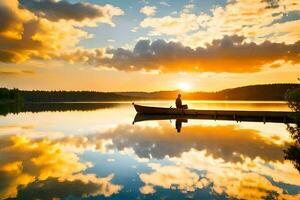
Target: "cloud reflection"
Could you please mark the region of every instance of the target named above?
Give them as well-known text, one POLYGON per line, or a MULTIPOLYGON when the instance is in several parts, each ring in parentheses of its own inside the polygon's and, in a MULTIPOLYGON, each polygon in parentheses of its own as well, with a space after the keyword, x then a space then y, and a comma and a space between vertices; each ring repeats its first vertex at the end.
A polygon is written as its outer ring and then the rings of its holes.
POLYGON ((221 195, 225 195, 226 198, 233 199, 299 199, 300 194, 290 194, 284 186, 291 185, 296 188, 300 188, 300 181, 298 173, 290 163, 266 162, 258 158, 254 159, 245 158, 242 162, 234 163, 225 161, 221 159, 215 159, 205 151, 192 150, 184 153, 180 156, 169 159, 175 163, 172 165, 162 166, 158 164, 147 164, 152 168, 153 172, 144 173, 140 174, 140 179, 145 185, 139 189, 142 194, 150 194, 156 192, 155 188, 160 187, 166 189, 177 189, 184 193, 193 192, 198 189, 210 187, 212 194, 221 195))
POLYGON ((198 174, 187 169, 183 167, 177 166, 162 166, 158 164, 150 164, 150 167, 155 171, 148 174, 144 173, 140 174, 140 180, 146 184, 142 188, 141 186, 140 191, 145 194, 154 193, 155 191, 153 187, 158 186, 162 187, 166 189, 178 189, 183 192, 194 192, 197 188, 200 189, 208 185, 209 182, 204 178, 200 179, 198 174))
POLYGON ((0 178, 1 182, 0 187, 0 199, 13 198, 17 198, 24 199, 18 195, 34 195, 30 197, 26 196, 26 199, 34 199, 38 198, 45 199, 61 198, 71 195, 82 197, 95 196, 100 195, 109 196, 120 191, 122 187, 111 183, 113 175, 102 178, 97 177, 95 174, 83 174, 83 171, 92 166, 92 163, 83 163, 79 161, 79 157, 74 153, 65 151, 57 144, 46 139, 44 140, 30 140, 22 136, 2 136, 0 144, 0 178), (18 189, 22 189, 20 190, 26 193, 18 193, 18 189), (48 197, 47 195, 41 191, 48 191, 48 197), (70 189, 72 188, 79 188, 75 191, 70 189), (38 196, 43 194, 46 196, 38 196))
POLYGON ((284 184, 293 185, 300 188, 300 179, 297 170, 293 168, 292 164, 288 162, 281 163, 279 162, 266 162, 258 158, 254 159, 245 158, 242 162, 234 163, 225 161, 221 159, 215 159, 204 151, 191 150, 191 151, 184 153, 179 157, 171 158, 177 165, 192 170, 203 170, 206 172, 205 176, 209 181, 213 183, 212 191, 218 194, 226 194, 229 198, 244 199, 267 199, 265 198, 274 199, 299 199, 300 194, 288 194, 287 191, 280 187, 280 184, 274 184, 274 182, 284 184))
MULTIPOLYGON (((279 142, 271 137, 265 137, 259 131, 248 128, 241 128, 236 125, 220 125, 216 126, 204 124, 187 126, 182 134, 177 134, 175 128, 162 123, 157 126, 143 126, 121 125, 103 132, 98 132, 84 136, 80 135, 55 137, 51 140, 36 138, 31 140, 21 136, 2 136, 0 143, 0 177, 2 185, 0 189, 0 199, 9 198, 29 199, 36 198, 41 199, 64 198, 70 195, 78 197, 88 197, 101 195, 108 197, 121 191, 121 186, 112 183, 113 174, 103 178, 99 178, 94 174, 86 174, 82 173, 92 164, 80 162, 78 157, 75 153, 80 153, 91 150, 105 154, 113 151, 122 152, 138 160, 144 160, 143 165, 147 165, 151 171, 139 171, 139 178, 142 184, 138 186, 140 194, 158 194, 160 188, 179 191, 183 193, 192 193, 199 190, 211 191, 211 195, 219 195, 236 199, 262 199, 266 198, 275 199, 298 199, 300 195, 290 192, 289 187, 300 188, 300 181, 298 172, 290 162, 283 160, 283 150, 288 142, 279 142), (76 191, 71 190, 78 187, 76 191), (159 162, 163 160, 168 162, 159 162)), ((109 164, 114 166, 118 161, 109 164)), ((23 130, 32 131, 31 128, 23 130)))
POLYGON ((253 159, 259 157, 267 161, 270 160, 283 160, 283 151, 285 144, 279 144, 261 135, 258 131, 250 129, 241 129, 237 126, 233 125, 225 125, 215 126, 197 125, 185 127, 185 132, 182 134, 177 134, 175 130, 172 127, 161 124, 161 126, 157 127, 121 125, 104 133, 91 135, 89 139, 96 141, 100 139, 110 139, 114 147, 115 147, 119 150, 123 150, 127 148, 132 148, 137 155, 141 158, 151 158, 162 159, 167 156, 172 157, 178 156, 184 152, 188 151, 192 148, 203 150, 205 149, 215 157, 230 161, 240 161, 243 156, 249 157, 253 159))

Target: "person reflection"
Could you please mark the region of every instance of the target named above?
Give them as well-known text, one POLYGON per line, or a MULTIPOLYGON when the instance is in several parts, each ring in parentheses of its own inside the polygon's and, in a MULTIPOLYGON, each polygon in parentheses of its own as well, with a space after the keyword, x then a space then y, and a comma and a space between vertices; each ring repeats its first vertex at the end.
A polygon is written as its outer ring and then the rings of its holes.
POLYGON ((187 123, 188 121, 188 119, 176 119, 175 124, 177 132, 178 133, 182 132, 181 131, 182 125, 182 123, 187 123))

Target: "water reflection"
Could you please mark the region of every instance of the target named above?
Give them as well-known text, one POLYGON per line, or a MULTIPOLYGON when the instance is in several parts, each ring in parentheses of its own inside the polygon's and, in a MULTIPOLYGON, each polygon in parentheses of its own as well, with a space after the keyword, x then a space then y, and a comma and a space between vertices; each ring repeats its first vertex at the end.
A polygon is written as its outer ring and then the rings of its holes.
POLYGON ((283 160, 283 154, 282 149, 286 147, 286 142, 278 144, 277 142, 280 138, 273 138, 267 139, 254 130, 248 129, 241 129, 237 126, 233 125, 222 125, 214 126, 200 125, 186 126, 184 132, 181 134, 177 134, 173 127, 165 123, 161 123, 158 127, 140 126, 133 127, 129 125, 122 125, 101 134, 90 135, 90 140, 109 139, 112 141, 112 145, 120 151, 129 148, 133 149, 134 153, 141 158, 148 158, 162 159, 166 157, 166 156, 171 157, 179 156, 183 153, 188 151, 192 148, 200 151, 205 150, 215 158, 221 158, 227 161, 240 161, 244 155, 253 159, 258 156, 266 160, 283 160))
POLYGON ((294 117, 296 122, 297 123, 292 125, 288 124, 287 126, 287 130, 289 131, 291 137, 294 141, 288 148, 284 150, 285 154, 285 159, 292 161, 295 167, 299 172, 300 174, 300 117, 299 113, 298 113, 294 115, 294 117))
POLYGON ((23 113, 16 115, 0 116, 0 199, 88 199, 92 198, 99 199, 202 199, 300 199, 300 175, 296 168, 299 164, 299 156, 291 147, 296 144, 299 127, 294 124, 290 124, 288 130, 286 124, 280 123, 244 122, 189 119, 165 120, 144 121, 133 125, 131 123, 135 115, 130 104, 94 110, 89 112, 51 112, 23 113), (181 133, 177 133, 179 128, 181 133))
POLYGON ((144 121, 166 120, 176 120, 184 122, 188 120, 189 119, 194 119, 203 120, 207 119, 218 120, 223 120, 241 122, 261 122, 265 123, 269 122, 278 123, 295 123, 295 121, 293 117, 291 117, 287 114, 282 113, 282 116, 266 116, 268 117, 260 116, 237 116, 233 114, 232 116, 228 115, 176 115, 171 115, 165 114, 167 115, 158 114, 160 115, 150 114, 143 114, 137 113, 134 118, 133 120, 133 124, 144 121))
POLYGON ((83 173, 87 168, 92 167, 92 163, 84 162, 80 162, 80 158, 74 153, 66 151, 58 144, 47 139, 34 141, 21 136, 2 136, 0 144, 0 178, 1 182, 0 193, 0 199, 12 198, 23 199, 46 199, 61 198, 73 195, 83 197, 103 195, 107 197, 119 192, 122 187, 120 185, 112 184, 113 173, 103 178, 97 177, 96 174, 87 174, 83 173))
POLYGON ((107 103, 78 103, 74 102, 76 103, 27 103, 23 105, 21 104, 3 104, 5 105, 0 104, 0 115, 2 115, 6 116, 6 115, 11 113, 13 114, 17 114, 23 112, 53 112, 77 111, 91 111, 99 109, 106 109, 114 107, 120 106, 120 103, 113 103, 115 102, 107 103))

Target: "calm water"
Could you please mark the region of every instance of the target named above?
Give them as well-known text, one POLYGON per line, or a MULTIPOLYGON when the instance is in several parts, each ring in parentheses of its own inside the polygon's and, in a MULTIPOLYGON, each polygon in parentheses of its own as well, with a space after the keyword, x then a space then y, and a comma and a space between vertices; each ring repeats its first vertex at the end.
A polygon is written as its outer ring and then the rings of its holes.
MULTIPOLYGON (((287 125, 282 123, 245 122, 210 120, 188 120, 188 123, 183 123, 181 133, 177 133, 174 120, 146 121, 132 124, 135 114, 131 103, 118 102, 120 103, 32 105, 17 114, 6 113, 0 117, 0 199, 52 199, 56 198, 67 199, 118 199, 122 200, 135 199, 300 199, 300 174, 293 162, 284 159, 285 155, 284 151, 294 142, 287 130, 287 125)), ((285 103, 239 102, 200 102, 194 101, 188 103, 191 108, 214 109, 270 110, 289 110, 285 103)), ((143 104, 165 106, 171 106, 173 102, 159 102, 143 102, 143 104)))

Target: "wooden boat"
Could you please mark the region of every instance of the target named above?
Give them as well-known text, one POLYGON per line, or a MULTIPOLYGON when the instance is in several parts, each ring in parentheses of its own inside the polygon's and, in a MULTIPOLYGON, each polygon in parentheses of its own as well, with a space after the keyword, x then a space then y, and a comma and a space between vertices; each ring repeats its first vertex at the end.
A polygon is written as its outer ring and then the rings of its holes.
MULTIPOLYGON (((159 118, 165 119, 188 118, 195 118, 218 119, 229 119, 233 120, 244 119, 255 120, 260 119, 260 121, 274 121, 287 122, 291 121, 292 116, 295 112, 270 111, 253 111, 231 110, 207 110, 185 109, 169 108, 159 107, 155 107, 138 105, 133 103, 133 105, 138 114, 148 115, 147 116, 148 119, 151 115, 153 120, 159 118)), ((140 119, 136 121, 141 121, 140 119)))
POLYGON ((137 113, 146 114, 191 114, 193 112, 194 114, 193 110, 188 109, 184 110, 185 109, 170 108, 158 107, 154 107, 138 105, 133 103, 134 107, 137 112, 137 113))

